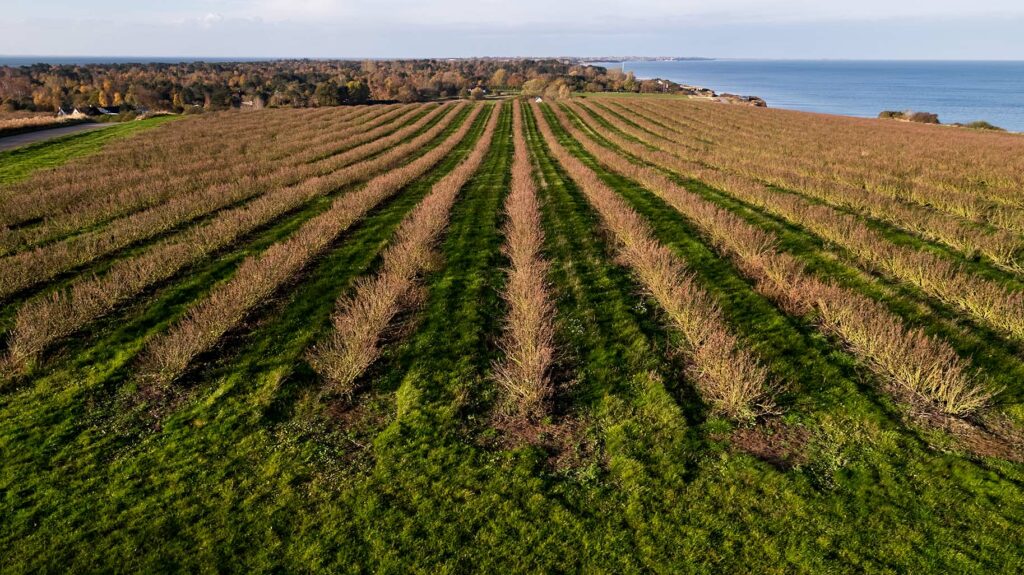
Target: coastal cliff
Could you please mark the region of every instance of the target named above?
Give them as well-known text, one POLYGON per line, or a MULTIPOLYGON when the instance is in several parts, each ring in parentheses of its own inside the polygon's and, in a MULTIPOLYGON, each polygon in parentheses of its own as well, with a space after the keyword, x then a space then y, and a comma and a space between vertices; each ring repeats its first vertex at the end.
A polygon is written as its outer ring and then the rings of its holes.
POLYGON ((726 103, 744 105, 756 107, 768 107, 767 102, 763 99, 757 96, 747 96, 728 93, 718 93, 711 89, 701 87, 686 85, 680 85, 680 93, 696 98, 704 99, 726 103))

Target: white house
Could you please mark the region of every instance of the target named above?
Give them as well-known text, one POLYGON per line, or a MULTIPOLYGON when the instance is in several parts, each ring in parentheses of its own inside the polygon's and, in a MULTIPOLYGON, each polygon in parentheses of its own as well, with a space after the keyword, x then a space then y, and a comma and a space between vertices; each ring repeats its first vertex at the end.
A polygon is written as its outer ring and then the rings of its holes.
POLYGON ((87 118, 87 114, 77 108, 75 108, 70 111, 67 111, 62 107, 58 109, 57 118, 71 120, 75 120, 87 118))

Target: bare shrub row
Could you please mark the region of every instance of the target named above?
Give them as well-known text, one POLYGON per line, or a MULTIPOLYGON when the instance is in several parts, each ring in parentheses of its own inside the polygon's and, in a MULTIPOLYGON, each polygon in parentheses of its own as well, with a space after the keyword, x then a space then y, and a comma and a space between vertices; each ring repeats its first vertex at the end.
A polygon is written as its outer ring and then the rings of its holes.
POLYGON ((704 179, 710 184, 808 229, 825 239, 848 249, 865 267, 877 270, 906 283, 917 287, 932 297, 958 308, 979 321, 1017 338, 1024 338, 1024 293, 1009 290, 997 283, 972 274, 962 267, 933 253, 894 244, 855 217, 839 213, 828 207, 814 204, 798 197, 778 194, 755 182, 710 171, 704 179))
MULTIPOLYGON (((153 206, 169 198, 188 194, 217 183, 248 175, 261 173, 264 163, 269 161, 270 143, 276 141, 274 129, 252 126, 248 132, 224 134, 222 145, 211 145, 210 134, 176 128, 192 124, 190 119, 172 123, 152 132, 177 131, 198 149, 209 148, 209 153, 199 157, 198 152, 155 159, 135 168, 141 176, 129 178, 117 173, 107 174, 100 170, 92 177, 82 174, 78 180, 69 180, 84 171, 78 166, 62 166, 46 173, 65 173, 69 181, 63 185, 50 186, 30 179, 31 191, 0 202, 0 218, 7 224, 0 228, 0 255, 5 255, 61 239, 81 230, 93 229, 109 220, 153 206), (252 169, 245 170, 246 162, 254 162, 252 169), (254 143, 246 144, 247 138, 256 138, 254 143)), ((110 145, 121 143, 120 139, 110 145)))
MULTIPOLYGON (((1022 246, 1022 239, 1016 234, 1002 229, 989 229, 962 216, 943 212, 899 198, 891 197, 860 187, 822 177, 827 169, 820 165, 803 170, 795 166, 799 161, 790 161, 789 149, 785 157, 777 156, 777 144, 772 151, 761 149, 749 150, 735 146, 718 146, 711 150, 695 154, 688 152, 684 155, 705 164, 781 187, 788 188, 835 206, 847 207, 933 241, 942 243, 971 258, 975 253, 984 254, 1000 267, 1019 272, 1020 266, 1016 259, 1022 246)), ((665 141, 674 143, 679 140, 679 135, 646 119, 636 111, 631 112, 620 106, 616 106, 617 110, 648 132, 653 132, 665 141)), ((655 118, 660 122, 672 122, 668 115, 655 118)))
MULTIPOLYGON (((894 213, 912 221, 930 219, 938 231, 955 230, 957 223, 978 222, 1017 232, 1024 231, 1024 202, 1008 188, 991 190, 985 176, 970 177, 978 168, 977 162, 964 162, 965 149, 941 149, 942 138, 912 139, 905 134, 898 140, 887 138, 875 145, 846 140, 847 148, 832 148, 835 138, 821 139, 846 130, 820 131, 822 121, 815 117, 809 118, 811 130, 796 126, 732 123, 733 129, 725 131, 707 118, 696 116, 685 123, 684 134, 694 130, 703 138, 714 138, 718 143, 710 154, 749 165, 751 169, 770 170, 779 181, 777 185, 813 186, 841 198, 841 191, 855 191, 859 201, 865 194, 890 206, 894 213), (928 181, 925 173, 941 178, 943 182, 928 181), (896 158, 904 156, 897 165, 881 159, 896 158), (949 176, 968 175, 954 183, 949 176), (906 158, 908 149, 915 154, 923 157, 906 158), (932 161, 923 161, 925 156, 941 156, 932 161), (815 133, 813 140, 805 132, 815 133)), ((637 108, 657 114, 658 121, 673 127, 679 127, 679 106, 664 107, 653 104, 637 108)), ((872 131, 875 135, 889 133, 889 127, 875 126, 872 131)), ((1017 150, 993 149, 993 153, 1021 153, 1018 145, 1017 150)), ((967 226, 976 235, 985 231, 967 226)))
POLYGON ((554 357, 554 322, 555 308, 547 282, 548 264, 542 256, 544 238, 536 186, 524 131, 522 109, 518 104, 513 107, 513 138, 514 152, 511 175, 511 187, 505 206, 507 222, 504 228, 505 240, 503 251, 510 261, 507 283, 503 293, 507 311, 502 337, 499 344, 505 356, 494 365, 494 377, 503 391, 502 411, 514 416, 540 419, 547 414, 554 389, 549 373, 554 357))
POLYGON ((1023 143, 1012 135, 901 125, 889 125, 878 121, 819 115, 810 116, 783 110, 760 111, 729 109, 690 102, 649 102, 650 107, 667 109, 673 117, 685 117, 688 124, 714 136, 719 143, 775 156, 780 162, 842 182, 924 205, 931 205, 969 219, 984 220, 994 206, 1012 207, 1019 226, 1024 200, 1018 192, 1024 184, 1023 143))
POLYGON ((308 221, 288 239, 275 244, 259 255, 246 259, 230 280, 214 289, 211 294, 190 308, 186 315, 167 332, 151 341, 143 353, 139 377, 149 389, 164 389, 183 373, 197 355, 212 348, 225 333, 240 323, 247 313, 254 309, 315 257, 324 251, 346 230, 374 207, 426 172, 445 157, 466 136, 482 107, 477 106, 458 129, 441 144, 413 161, 373 178, 361 189, 343 195, 334 201, 330 209, 308 221))
MULTIPOLYGON (((310 201, 352 183, 364 180, 384 170, 392 169, 445 131, 458 114, 452 113, 418 136, 371 159, 327 175, 312 178, 297 185, 272 191, 243 206, 222 212, 205 224, 190 229, 179 236, 159 243, 140 255, 116 262, 104 276, 80 279, 67 288, 26 302, 17 312, 9 338, 7 362, 11 369, 22 369, 40 352, 55 341, 73 333, 149 287, 169 278, 187 266, 200 262, 216 251, 230 245, 241 236, 310 201)), ((442 113, 451 106, 437 108, 436 113, 442 113)))
POLYGON ((269 138, 286 135, 295 129, 295 124, 316 124, 332 118, 352 117, 357 111, 337 113, 321 110, 305 115, 292 110, 281 110, 266 114, 243 114, 227 112, 190 117, 164 125, 160 129, 147 132, 145 137, 113 141, 90 156, 72 160, 56 170, 35 171, 29 179, 4 186, 0 193, 7 197, 36 193, 39 189, 48 190, 53 189, 60 196, 76 196, 83 193, 104 193, 78 177, 88 175, 105 180, 109 177, 116 188, 131 182, 145 180, 148 170, 160 168, 168 155, 201 162, 211 150, 194 149, 222 138, 233 142, 242 135, 267 132, 269 138))
POLYGON ((0 224, 10 225, 48 216, 63 211, 72 211, 77 206, 114 191, 153 183, 153 176, 161 174, 170 160, 189 165, 194 174, 216 169, 223 164, 221 154, 239 153, 251 146, 244 136, 260 135, 262 141, 270 141, 278 134, 287 132, 289 122, 300 121, 294 114, 270 115, 264 123, 256 115, 217 114, 201 118, 189 118, 163 125, 160 129, 148 131, 145 137, 132 136, 114 141, 89 156, 73 160, 56 169, 35 171, 29 179, 9 186, 0 187, 0 224), (217 147, 212 142, 224 142, 217 147))
MULTIPOLYGON (((294 184, 322 170, 319 165, 288 166, 262 176, 247 176, 206 189, 199 193, 177 197, 163 204, 115 221, 103 229, 78 235, 28 251, 0 258, 0 298, 35 284, 42 283, 62 273, 137 242, 150 238, 200 217, 239 202, 260 196, 272 190, 294 184)), ((434 116, 430 116, 395 133, 393 138, 381 138, 392 144, 419 129, 434 116)), ((348 156, 352 159, 369 156, 379 149, 376 142, 364 147, 353 148, 348 156)), ((351 141, 362 141, 363 134, 356 132, 350 136, 351 141)))
POLYGON ((940 301, 958 308, 978 321, 1002 331, 1015 338, 1024 339, 1024 293, 1007 289, 998 283, 972 274, 961 266, 931 252, 894 244, 856 217, 807 200, 797 195, 777 192, 753 179, 700 166, 664 152, 646 149, 641 146, 630 145, 630 153, 661 166, 703 181, 743 200, 800 225, 832 243, 846 248, 866 268, 880 271, 898 280, 914 286, 940 301))
MULTIPOLYGON (((217 142, 197 142, 197 146, 210 150, 200 166, 189 158, 171 157, 147 170, 147 179, 117 189, 100 177, 91 181, 94 187, 103 189, 103 193, 83 197, 73 204, 49 211, 39 224, 0 229, 0 255, 58 239, 88 227, 93 227, 184 196, 211 193, 211 188, 236 182, 268 177, 276 171, 304 163, 311 149, 334 148, 359 144, 356 135, 389 118, 391 113, 365 120, 367 114, 345 120, 332 118, 328 121, 302 127, 283 136, 263 129, 254 129, 248 133, 233 136, 225 135, 217 142)), ((48 209, 36 197, 24 200, 35 214, 48 209)), ((18 211, 18 206, 8 205, 10 211, 18 211)))
POLYGON ((692 273, 686 271, 684 263, 669 249, 657 242, 648 224, 613 190, 601 181, 597 174, 565 149, 559 142, 537 106, 532 106, 538 125, 553 155, 583 191, 617 241, 621 255, 638 278, 666 313, 672 325, 683 337, 690 366, 689 371, 701 396, 717 411, 736 419, 749 419, 772 409, 771 386, 767 371, 750 352, 744 349, 728 327, 720 310, 711 296, 696 284, 692 273))
POLYGON ((98 174, 79 183, 88 184, 69 191, 69 185, 37 189, 37 193, 6 205, 7 217, 33 217, 41 220, 30 225, 18 225, 0 230, 0 252, 5 253, 56 240, 80 230, 110 221, 165 202, 169 199, 200 192, 207 188, 241 179, 267 176, 280 168, 304 163, 310 147, 316 149, 354 138, 360 124, 373 124, 391 114, 370 113, 355 115, 347 114, 289 131, 286 125, 279 128, 283 133, 255 125, 240 134, 205 134, 200 138, 189 133, 183 134, 196 148, 210 150, 201 158, 168 155, 138 170, 146 176, 136 180, 122 181, 119 174, 98 174))
POLYGON ((15 131, 27 128, 47 128, 77 123, 73 121, 68 121, 61 118, 56 118, 50 113, 45 115, 39 115, 9 118, 0 118, 0 134, 10 131, 15 131))
POLYGON ((429 193, 402 222, 391 244, 384 252, 380 269, 373 277, 359 280, 351 295, 343 295, 337 302, 330 333, 310 350, 308 356, 309 364, 327 381, 322 393, 350 396, 353 392, 356 380, 379 356, 379 340, 396 315, 407 306, 419 276, 428 264, 433 249, 448 221, 451 208, 461 189, 479 168, 490 148, 500 115, 500 102, 492 111, 485 130, 477 146, 459 165, 434 185, 429 193))
MULTIPOLYGON (((953 415, 967 415, 984 407, 994 395, 947 342, 926 335, 923 330, 909 328, 883 305, 854 291, 823 280, 805 271, 804 266, 792 255, 776 250, 777 238, 772 234, 747 223, 739 217, 675 183, 657 169, 634 163, 617 153, 600 145, 567 122, 571 134, 605 166, 641 183, 691 221, 723 253, 729 255, 744 274, 756 280, 759 292, 777 301, 788 313, 815 314, 822 330, 839 338, 872 370, 890 384, 889 388, 901 400, 918 400, 953 415)), ((643 146, 613 134, 605 134, 615 145, 639 158, 646 158, 649 150, 643 146)))

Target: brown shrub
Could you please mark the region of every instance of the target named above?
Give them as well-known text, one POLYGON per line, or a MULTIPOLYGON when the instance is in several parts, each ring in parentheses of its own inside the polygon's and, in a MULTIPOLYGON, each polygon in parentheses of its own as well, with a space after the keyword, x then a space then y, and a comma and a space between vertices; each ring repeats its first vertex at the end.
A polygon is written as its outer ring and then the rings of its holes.
MULTIPOLYGON (((373 278, 358 282, 353 293, 340 298, 332 322, 334 328, 324 341, 315 345, 308 355, 310 365, 327 380, 325 392, 351 396, 356 379, 379 357, 378 343, 383 332, 403 307, 403 301, 415 286, 415 279, 429 262, 432 249, 447 224, 450 211, 461 189, 478 169, 490 148, 500 114, 500 102, 492 111, 483 135, 475 148, 459 165, 434 185, 429 193, 403 221, 396 233, 392 244, 384 253, 381 269, 373 278)), ((463 127, 463 134, 467 133, 475 117, 483 108, 478 106, 463 127)), ((459 140, 455 140, 446 148, 450 151, 459 140)))
MULTIPOLYGON (((215 185, 195 193, 177 196, 162 204, 118 220, 99 230, 74 236, 62 241, 0 259, 0 298, 30 286, 50 279, 72 268, 86 263, 142 240, 153 237, 182 224, 241 201, 256 197, 276 188, 287 186, 315 173, 315 168, 297 169, 293 166, 283 166, 271 173, 259 176, 243 175, 241 170, 232 181, 215 185)), ((347 145, 353 146, 364 137, 364 132, 357 126, 346 133, 347 145)))
MULTIPOLYGON (((787 122, 789 114, 779 111, 752 118, 738 118, 746 113, 706 108, 691 116, 687 111, 692 105, 636 101, 627 108, 616 102, 610 104, 645 130, 670 143, 695 138, 712 144, 701 150, 703 161, 811 194, 835 205, 846 205, 967 253, 973 248, 980 249, 998 264, 1017 270, 1015 263, 1003 253, 1005 241, 1015 240, 1015 251, 1020 249, 1019 239, 974 225, 975 220, 1018 232, 1024 231, 1024 212, 1018 192, 1022 179, 1014 173, 1015 159, 1021 157, 1020 142, 1007 138, 972 138, 970 144, 951 131, 919 133, 903 129, 892 130, 856 120, 803 115, 798 122, 787 122)), ((693 152, 692 146, 680 146, 693 152)))
MULTIPOLYGON (((249 134, 269 140, 287 128, 288 122, 302 121, 292 115, 280 115, 260 124, 255 117, 244 118, 240 115, 225 114, 207 118, 182 120, 148 132, 144 138, 134 136, 118 140, 86 158, 72 160, 58 169, 37 171, 27 180, 0 189, 5 201, 0 204, 0 224, 9 225, 76 211, 91 202, 137 187, 152 187, 155 177, 164 176, 168 166, 181 166, 174 161, 187 163, 192 174, 205 174, 222 166, 225 158, 253 147, 243 136, 249 134), (224 146, 211 147, 208 143, 214 138, 228 140, 224 146)), ((188 174, 174 173, 180 178, 188 174)))
POLYGON ((330 209, 308 221, 288 239, 273 245, 261 254, 247 259, 230 280, 219 286, 206 298, 192 307, 186 317, 164 334, 151 341, 145 350, 139 377, 152 389, 165 388, 184 372, 196 356, 212 348, 224 334, 234 327, 251 311, 312 259, 323 251, 343 232, 375 206, 424 173, 443 158, 465 137, 480 109, 476 108, 462 126, 441 144, 413 161, 376 177, 359 190, 343 195, 334 201, 330 209))
MULTIPOLYGON (((272 191, 243 206, 222 213, 204 225, 190 229, 180 236, 158 244, 140 255, 119 261, 103 276, 76 281, 68 288, 48 296, 27 301, 15 314, 15 324, 10 333, 8 355, 13 366, 23 365, 51 343, 74 332, 112 310, 115 306, 140 293, 146 288, 170 277, 188 265, 201 261, 217 250, 229 245, 240 236, 309 201, 351 183, 363 180, 397 165, 443 132, 456 115, 450 114, 418 136, 366 161, 323 176, 314 177, 294 186, 272 191)), ((451 107, 441 107, 421 121, 426 122, 451 107)))
MULTIPOLYGON (((717 411, 736 419, 748 419, 772 410, 771 393, 773 386, 768 380, 768 374, 751 353, 740 347, 714 302, 693 280, 677 256, 655 240, 648 224, 590 169, 561 146, 541 113, 534 107, 539 127, 553 155, 583 191, 619 244, 623 258, 670 318, 672 326, 683 335, 690 366, 689 371, 701 396, 717 411)), ((607 154, 594 147, 603 163, 607 154)))
POLYGON ((335 114, 324 121, 306 122, 292 118, 299 126, 289 126, 273 115, 266 121, 253 126, 240 133, 229 124, 227 132, 218 135, 219 145, 207 145, 208 134, 193 131, 179 134, 193 143, 191 155, 159 158, 131 172, 138 175, 126 181, 120 174, 106 174, 102 169, 86 179, 89 187, 81 187, 79 182, 65 182, 61 185, 42 189, 33 181, 28 193, 0 207, 0 220, 11 222, 24 218, 25 212, 43 214, 42 221, 34 225, 0 229, 0 255, 54 240, 96 224, 110 225, 120 218, 185 196, 209 194, 208 189, 242 181, 264 178, 278 170, 308 162, 311 153, 345 149, 357 140, 356 136, 382 122, 388 122, 404 110, 382 113, 387 107, 361 114, 335 114))
POLYGON ((937 403, 943 412, 954 415, 968 415, 986 406, 994 393, 983 388, 968 371, 968 364, 958 357, 954 350, 943 341, 928 336, 921 330, 908 330, 880 304, 831 284, 808 280, 803 283, 797 296, 815 304, 823 328, 843 338, 854 353, 866 359, 877 372, 886 374, 893 383, 912 393, 937 403))
MULTIPOLYGON (((742 176, 705 169, 695 169, 689 164, 664 152, 650 151, 634 144, 628 147, 628 151, 665 167, 693 175, 732 195, 800 225, 827 240, 848 249, 864 268, 881 271, 898 280, 915 286, 943 302, 959 308, 976 319, 1019 339, 1024 339, 1024 294, 1008 290, 997 283, 971 274, 935 253, 893 244, 858 218, 838 211, 828 206, 813 203, 796 195, 777 192, 758 182, 742 176)), ((655 176, 647 176, 645 181, 654 185, 672 186, 668 179, 655 176)), ((734 237, 734 243, 761 249, 760 241, 738 241, 734 237)), ((692 217, 699 222, 702 218, 698 209, 692 217)), ((628 169, 634 174, 645 171, 634 167, 628 169)), ((762 233, 757 230, 742 233, 762 233)), ((748 258, 753 254, 741 254, 748 258)))
MULTIPOLYGON (((588 151, 613 170, 637 175, 637 179, 697 225, 719 250, 731 256, 743 273, 757 280, 759 291, 777 301, 790 312, 816 311, 823 330, 836 335, 873 370, 901 391, 922 399, 946 413, 960 415, 976 412, 988 403, 994 393, 968 371, 968 366, 947 343, 906 327, 883 306, 851 290, 824 282, 806 272, 793 256, 775 250, 771 234, 755 229, 740 218, 677 185, 655 169, 637 165, 595 142, 565 121, 566 127, 588 151)), ((658 153, 627 139, 608 133, 608 139, 635 156, 651 161, 658 153)), ((742 178, 727 175, 713 181, 727 189, 742 178)), ((696 169, 703 179, 712 174, 696 169)))
POLYGON ((511 187, 505 206, 507 221, 504 230, 506 238, 503 251, 510 260, 507 283, 503 295, 508 309, 500 345, 505 357, 494 365, 494 377, 504 393, 502 410, 512 416, 539 419, 547 414, 554 388, 548 373, 554 358, 554 307, 547 284, 548 263, 541 257, 544 238, 532 167, 523 130, 522 108, 518 104, 513 107, 513 138, 514 150, 511 187))

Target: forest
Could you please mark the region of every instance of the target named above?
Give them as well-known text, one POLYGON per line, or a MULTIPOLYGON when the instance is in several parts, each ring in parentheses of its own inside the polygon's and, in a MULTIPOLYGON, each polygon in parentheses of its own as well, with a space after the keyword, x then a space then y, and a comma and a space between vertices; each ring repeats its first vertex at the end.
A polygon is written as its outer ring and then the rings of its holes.
POLYGON ((514 91, 529 95, 563 96, 571 92, 660 92, 681 90, 680 86, 664 80, 637 80, 633 74, 567 59, 474 59, 372 60, 291 60, 217 63, 49 65, 45 64, 17 67, 0 67, 0 112, 28 111, 55 112, 62 107, 106 106, 165 111, 216 110, 244 107, 315 107, 365 103, 373 101, 406 103, 455 98, 480 98, 497 91, 514 91))

